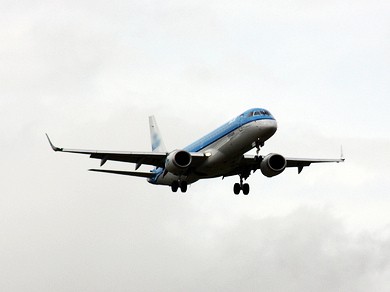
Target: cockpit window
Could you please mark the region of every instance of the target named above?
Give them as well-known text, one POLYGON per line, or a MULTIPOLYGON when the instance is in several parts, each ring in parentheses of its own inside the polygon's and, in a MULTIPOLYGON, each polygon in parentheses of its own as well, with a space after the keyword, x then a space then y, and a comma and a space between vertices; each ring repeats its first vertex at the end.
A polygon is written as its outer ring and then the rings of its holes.
POLYGON ((261 110, 256 110, 252 112, 248 113, 247 117, 248 116, 249 117, 256 116, 260 116, 264 115, 269 116, 271 115, 269 111, 263 109, 261 110))

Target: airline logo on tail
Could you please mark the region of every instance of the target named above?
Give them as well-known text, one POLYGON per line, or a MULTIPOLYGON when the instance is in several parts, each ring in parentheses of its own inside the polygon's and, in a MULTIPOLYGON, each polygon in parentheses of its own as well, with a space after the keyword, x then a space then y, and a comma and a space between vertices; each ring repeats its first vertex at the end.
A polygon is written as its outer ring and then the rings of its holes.
POLYGON ((166 148, 162 138, 154 116, 150 116, 149 119, 150 132, 152 149, 153 152, 166 152, 166 148))

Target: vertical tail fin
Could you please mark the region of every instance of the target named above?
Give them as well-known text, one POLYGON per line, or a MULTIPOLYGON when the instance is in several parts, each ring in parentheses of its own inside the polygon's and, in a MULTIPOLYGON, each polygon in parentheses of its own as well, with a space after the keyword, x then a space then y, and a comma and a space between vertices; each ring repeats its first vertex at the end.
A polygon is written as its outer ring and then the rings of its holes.
POLYGON ((152 150, 154 152, 167 152, 165 145, 162 138, 156 121, 154 116, 150 116, 149 118, 150 134, 151 138, 152 150))

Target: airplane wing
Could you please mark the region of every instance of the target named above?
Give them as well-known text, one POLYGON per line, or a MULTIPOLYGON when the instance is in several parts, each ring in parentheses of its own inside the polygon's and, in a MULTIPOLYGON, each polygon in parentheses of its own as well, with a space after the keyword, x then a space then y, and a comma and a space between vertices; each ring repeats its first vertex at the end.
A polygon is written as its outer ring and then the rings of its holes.
MULTIPOLYGON (((265 156, 260 156, 260 157, 253 155, 244 155, 238 164, 238 167, 234 171, 224 175, 226 177, 234 175, 238 175, 243 173, 250 174, 251 171, 255 171, 260 169, 260 163, 265 156)), ((313 163, 336 163, 345 162, 342 153, 340 159, 327 159, 305 158, 285 158, 287 163, 286 167, 297 167, 298 171, 298 175, 302 171, 304 167, 310 166, 313 163)))
POLYGON ((89 169, 89 171, 98 172, 115 174, 133 176, 142 177, 146 178, 150 178, 156 175, 155 173, 151 172, 142 172, 124 171, 112 170, 94 169, 89 169))
POLYGON ((313 163, 337 163, 344 162, 345 159, 342 157, 338 159, 318 159, 298 158, 286 158, 287 164, 286 168, 287 167, 297 167, 298 169, 298 175, 303 169, 303 167, 305 167, 309 166, 313 163))
MULTIPOLYGON (((169 153, 165 152, 136 152, 114 151, 85 150, 79 149, 74 149, 62 148, 54 146, 50 139, 47 133, 46 135, 51 147, 54 151, 70 153, 83 154, 90 155, 90 158, 99 159, 101 160, 100 166, 103 166, 108 160, 115 161, 131 163, 136 163, 136 170, 143 164, 148 165, 152 165, 158 167, 164 167, 166 159, 169 153)), ((194 165, 203 161, 208 158, 202 153, 191 153, 194 165)), ((133 174, 126 174, 129 175, 137 175, 133 174)), ((149 177, 149 173, 148 176, 142 176, 145 177, 149 177)))

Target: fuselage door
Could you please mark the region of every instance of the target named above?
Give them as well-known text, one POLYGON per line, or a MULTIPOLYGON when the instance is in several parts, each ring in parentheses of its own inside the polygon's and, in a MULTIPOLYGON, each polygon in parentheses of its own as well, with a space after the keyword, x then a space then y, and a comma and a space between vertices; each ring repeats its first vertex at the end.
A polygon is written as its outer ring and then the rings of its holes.
POLYGON ((244 114, 242 114, 241 116, 240 114, 238 121, 239 119, 239 130, 242 131, 243 130, 244 118, 244 114))

